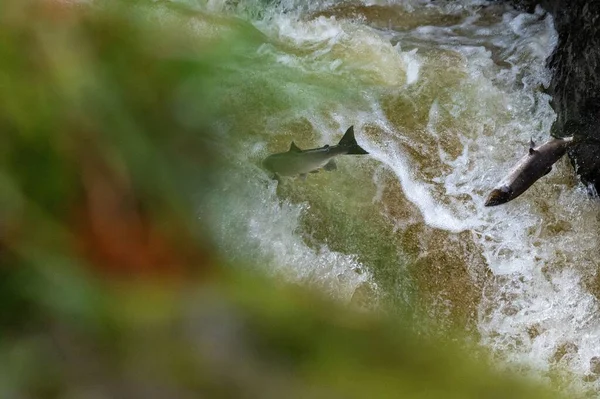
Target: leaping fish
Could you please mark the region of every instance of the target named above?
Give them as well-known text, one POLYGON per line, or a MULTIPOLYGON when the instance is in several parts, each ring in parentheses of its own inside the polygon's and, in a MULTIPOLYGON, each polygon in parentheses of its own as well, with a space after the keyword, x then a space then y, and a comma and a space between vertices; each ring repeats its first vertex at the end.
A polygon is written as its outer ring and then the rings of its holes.
POLYGON ((521 158, 509 173, 490 194, 485 202, 485 206, 494 206, 506 203, 518 197, 533 185, 537 180, 546 175, 552 170, 552 166, 564 155, 573 141, 572 137, 566 138, 555 138, 537 147, 531 139, 528 154, 521 158))
POLYGON ((315 173, 322 168, 329 171, 337 169, 334 158, 339 155, 362 154, 367 154, 369 153, 359 146, 355 138, 353 125, 346 132, 338 144, 333 146, 328 145, 318 148, 302 150, 292 141, 290 148, 287 152, 273 154, 267 157, 263 162, 264 168, 272 172, 277 176, 294 176, 299 175, 304 179, 308 173, 315 173))

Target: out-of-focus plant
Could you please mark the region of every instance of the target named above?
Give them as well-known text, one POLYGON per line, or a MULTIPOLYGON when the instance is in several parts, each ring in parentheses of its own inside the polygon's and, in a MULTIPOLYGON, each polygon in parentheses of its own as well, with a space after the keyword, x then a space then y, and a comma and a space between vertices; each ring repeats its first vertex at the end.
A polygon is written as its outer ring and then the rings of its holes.
POLYGON ((275 287, 267 281, 222 267, 213 251, 209 237, 194 216, 204 191, 212 187, 212 176, 223 167, 215 155, 216 138, 210 124, 227 111, 219 108, 213 76, 237 55, 233 49, 259 43, 262 37, 249 24, 233 19, 225 20, 226 30, 195 36, 193 26, 219 17, 193 12, 168 3, 100 2, 91 6, 44 0, 1 1, 0 6, 0 327, 0 398, 20 398, 385 397, 479 398, 484 397, 551 397, 549 393, 526 382, 492 372, 446 342, 424 340, 378 315, 360 314, 322 300, 299 288, 275 287))

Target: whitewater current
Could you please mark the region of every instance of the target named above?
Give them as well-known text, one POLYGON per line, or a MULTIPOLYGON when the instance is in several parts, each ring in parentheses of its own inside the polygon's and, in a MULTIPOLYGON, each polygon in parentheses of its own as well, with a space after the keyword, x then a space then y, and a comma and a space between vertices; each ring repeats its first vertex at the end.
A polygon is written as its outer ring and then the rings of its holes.
POLYGON ((223 104, 232 112, 214 124, 223 139, 223 156, 231 165, 198 218, 210 227, 223 254, 234 263, 256 265, 276 277, 313 287, 336 299, 370 308, 404 306, 420 309, 443 324, 468 330, 503 362, 572 388, 597 390, 600 386, 600 321, 597 296, 600 292, 596 271, 598 238, 597 202, 589 198, 565 158, 550 173, 519 198, 501 207, 484 208, 485 196, 527 150, 529 141, 547 141, 555 115, 545 90, 552 75, 545 62, 558 42, 551 15, 538 8, 532 15, 485 1, 434 3, 418 1, 311 2, 309 6, 302 2, 232 2, 211 0, 206 3, 184 2, 199 13, 188 23, 197 37, 214 36, 243 23, 256 33, 215 79, 223 91, 223 104), (261 167, 261 160, 270 153, 286 151, 292 140, 302 149, 337 143, 345 130, 353 124, 358 141, 371 155, 339 157, 338 170, 277 182, 261 167))

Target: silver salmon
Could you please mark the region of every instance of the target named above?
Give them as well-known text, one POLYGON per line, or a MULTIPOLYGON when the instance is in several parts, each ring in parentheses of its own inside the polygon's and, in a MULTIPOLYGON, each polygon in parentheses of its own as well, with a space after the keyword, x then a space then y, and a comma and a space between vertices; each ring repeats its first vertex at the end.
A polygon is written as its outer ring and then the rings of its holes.
POLYGON ((308 173, 317 173, 320 169, 333 170, 337 168, 334 158, 340 155, 361 154, 367 154, 369 153, 359 146, 355 138, 353 125, 346 132, 338 144, 333 146, 327 145, 318 148, 302 150, 293 142, 287 152, 273 154, 267 157, 263 162, 264 168, 278 176, 299 176, 305 178, 308 173))
POLYGON ((520 159, 519 161, 508 174, 489 195, 484 206, 497 206, 508 202, 516 198, 522 194, 534 184, 537 180, 546 175, 552 170, 552 166, 565 154, 568 148, 573 143, 573 137, 567 138, 554 138, 543 144, 536 147, 532 140, 530 143, 530 147, 527 155, 520 159))

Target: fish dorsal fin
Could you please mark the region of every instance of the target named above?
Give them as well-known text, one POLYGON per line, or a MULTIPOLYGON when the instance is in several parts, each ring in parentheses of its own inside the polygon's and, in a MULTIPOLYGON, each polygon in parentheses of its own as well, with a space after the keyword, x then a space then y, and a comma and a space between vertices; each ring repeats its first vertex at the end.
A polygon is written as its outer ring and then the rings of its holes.
POLYGON ((535 143, 531 137, 529 145, 529 155, 532 155, 537 151, 533 148, 535 148, 535 143))
POLYGON ((351 128, 348 128, 344 135, 338 144, 339 146, 346 147, 350 147, 354 145, 357 145, 356 139, 355 139, 353 126, 349 127, 351 128))
POLYGON ((302 151, 292 140, 290 147, 289 152, 300 152, 302 151))

